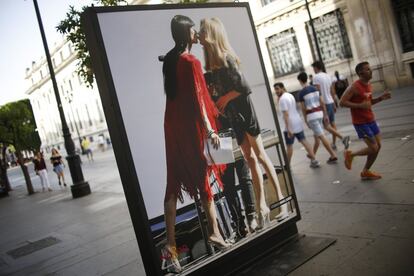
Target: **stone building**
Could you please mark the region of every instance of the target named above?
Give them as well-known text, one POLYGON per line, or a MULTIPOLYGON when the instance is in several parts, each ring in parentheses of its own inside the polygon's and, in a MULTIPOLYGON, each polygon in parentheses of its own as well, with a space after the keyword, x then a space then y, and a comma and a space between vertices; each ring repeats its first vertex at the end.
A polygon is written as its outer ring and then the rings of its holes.
MULTIPOLYGON (((77 66, 77 56, 70 42, 62 38, 62 40, 49 47, 51 57, 55 74, 61 101, 67 123, 76 147, 80 150, 80 137, 88 137, 92 143, 92 147, 95 147, 98 136, 102 134, 109 139, 109 135, 97 85, 94 82, 93 87, 88 87, 78 75, 76 72, 77 66)), ((26 93, 29 97, 33 110, 42 144, 44 150, 49 151, 51 147, 57 147, 64 150, 61 121, 46 59, 43 55, 38 61, 33 61, 31 67, 26 69, 26 76, 27 88, 26 93)), ((143 0, 127 1, 131 4, 150 3, 150 1, 143 0)))
MULTIPOLYGON (((63 39, 61 42, 51 47, 50 52, 60 96, 67 123, 77 148, 80 148, 79 137, 88 136, 93 142, 97 135, 108 132, 102 106, 96 84, 91 88, 86 86, 76 72, 76 54, 73 50, 71 43, 63 39)), ((58 146, 62 148, 63 143, 62 128, 56 100, 45 56, 36 62, 32 62, 31 68, 26 68, 26 80, 28 83, 27 93, 31 102, 43 148, 47 150, 53 146, 58 146)))
MULTIPOLYGON (((369 61, 373 70, 373 83, 375 89, 404 87, 414 84, 414 1, 410 0, 308 0, 310 12, 313 20, 319 47, 328 73, 333 75, 335 69, 351 81, 357 79, 354 71, 355 65, 361 61, 369 61)), ((318 59, 314 38, 309 22, 309 17, 304 0, 249 0, 269 82, 283 81, 290 92, 300 89, 296 76, 301 69, 313 75, 311 63, 318 59)), ((76 74, 76 54, 73 50, 70 42, 64 40, 50 48, 63 107, 73 139, 77 141, 78 136, 87 136, 94 140, 102 132, 108 137, 106 124, 97 87, 88 88, 76 74)), ((41 58, 25 71, 28 84, 27 93, 31 101, 43 147, 62 145, 61 125, 55 98, 45 58, 41 58)), ((159 3, 159 1, 127 1, 131 4, 159 3)))
MULTIPOLYGON (((327 69, 327 73, 333 75, 336 69, 351 81, 357 78, 354 72, 355 65, 361 61, 369 61, 373 70, 373 83, 375 89, 404 87, 414 84, 414 1, 409 0, 308 0, 310 12, 312 17, 322 57, 327 69)), ((266 69, 270 82, 283 81, 290 92, 300 88, 296 78, 299 71, 304 70, 308 73, 313 74, 311 65, 318 57, 305 0, 250 0, 250 4, 266 69)))

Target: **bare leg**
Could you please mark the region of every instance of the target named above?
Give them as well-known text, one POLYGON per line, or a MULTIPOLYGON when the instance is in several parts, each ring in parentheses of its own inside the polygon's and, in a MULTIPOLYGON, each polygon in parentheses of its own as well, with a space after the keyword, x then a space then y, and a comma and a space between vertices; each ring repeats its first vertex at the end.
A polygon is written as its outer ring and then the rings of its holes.
POLYGON ((320 144, 319 138, 316 136, 314 136, 314 141, 313 150, 315 156, 316 154, 320 144))
MULTIPOLYGON (((342 134, 340 137, 338 136, 332 135, 332 142, 335 146, 336 142, 336 137, 338 137, 339 139, 343 139, 342 134)), ((331 126, 339 135, 341 134, 337 131, 335 122, 331 122, 331 126)))
MULTIPOLYGON (((266 152, 263 145, 262 139, 260 134, 256 137, 246 134, 247 137, 252 149, 257 157, 257 159, 264 169, 269 180, 273 186, 276 192, 276 200, 279 201, 284 198, 283 194, 282 194, 279 181, 272 162, 266 152)), ((280 214, 275 218, 279 221, 284 219, 288 217, 288 207, 286 203, 280 206, 280 214)))
POLYGON ((343 136, 337 131, 335 123, 330 123, 330 125, 325 125, 325 128, 328 132, 332 134, 333 138, 332 139, 334 145, 336 142, 336 137, 340 138, 338 139, 343 139, 343 136))
POLYGON ((291 163, 291 159, 293 155, 293 145, 286 145, 287 153, 288 161, 289 165, 291 163))
POLYGON ((170 195, 169 199, 168 200, 164 202, 164 212, 166 227, 166 233, 167 243, 170 247, 174 247, 176 246, 175 237, 175 228, 176 212, 177 196, 175 195, 170 195))
POLYGON ((328 151, 332 159, 333 158, 337 158, 337 157, 330 144, 329 143, 329 142, 326 137, 323 134, 318 137, 322 142, 322 143, 327 151, 328 151))
POLYGON ((61 176, 63 184, 66 186, 64 175, 64 174, 62 171, 60 175, 61 176))
POLYGON ((176 194, 172 194, 164 203, 164 212, 166 227, 166 233, 167 243, 162 250, 163 264, 164 267, 164 261, 168 262, 167 265, 168 269, 176 273, 180 272, 181 268, 180 263, 178 259, 178 253, 176 248, 175 233, 176 210, 177 198, 176 194))
POLYGON ((312 148, 309 143, 308 143, 306 139, 302 139, 304 140, 300 140, 300 142, 304 147, 311 160, 315 160, 316 157, 315 156, 314 151, 313 153, 312 148))
POLYGON ((261 136, 259 135, 256 137, 251 136, 248 134, 246 134, 250 144, 254 152, 257 157, 257 159, 262 166, 264 168, 269 180, 273 186, 276 192, 277 197, 277 201, 283 198, 281 191, 279 182, 273 165, 272 162, 265 151, 262 140, 261 136))
POLYGON ((252 150, 249 143, 248 138, 245 136, 241 145, 241 149, 244 157, 247 162, 252 174, 252 178, 253 186, 255 194, 256 212, 260 212, 262 211, 267 212, 268 208, 266 204, 264 193, 263 182, 263 176, 256 156, 252 150))
POLYGON ((222 246, 228 246, 228 244, 226 243, 221 235, 220 231, 218 227, 217 218, 217 216, 214 204, 212 200, 209 200, 203 196, 201 197, 201 201, 204 211, 205 211, 208 224, 207 227, 209 235, 208 240, 216 244, 218 244, 222 246))
POLYGON ((368 147, 367 153, 367 159, 364 167, 364 171, 368 171, 371 167, 375 161, 378 155, 379 151, 381 147, 381 139, 379 134, 375 136, 375 139, 373 139, 365 138, 364 140, 368 147))

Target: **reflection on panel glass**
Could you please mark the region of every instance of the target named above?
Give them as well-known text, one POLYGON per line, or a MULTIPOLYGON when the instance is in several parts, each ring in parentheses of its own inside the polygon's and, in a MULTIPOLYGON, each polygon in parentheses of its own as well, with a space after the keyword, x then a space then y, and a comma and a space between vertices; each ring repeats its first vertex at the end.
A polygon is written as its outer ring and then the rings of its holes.
POLYGON ((414 51, 414 2, 411 0, 395 0, 391 2, 393 7, 402 45, 403 51, 404 52, 414 51))
POLYGON ((265 6, 277 0, 261 0, 262 7, 263 6, 265 6))
MULTIPOLYGON (((344 59, 352 57, 352 53, 342 14, 339 9, 335 11, 313 19, 313 22, 317 38, 323 61, 323 62, 327 62, 344 59)), ((306 24, 307 27, 308 37, 311 43, 314 59, 316 60, 318 56, 312 30, 308 21, 306 24)))
POLYGON ((267 38, 267 45, 272 63, 275 77, 279 77, 288 74, 300 71, 303 67, 303 65, 297 41, 296 36, 293 29, 289 29, 289 30, 279 33, 267 38))

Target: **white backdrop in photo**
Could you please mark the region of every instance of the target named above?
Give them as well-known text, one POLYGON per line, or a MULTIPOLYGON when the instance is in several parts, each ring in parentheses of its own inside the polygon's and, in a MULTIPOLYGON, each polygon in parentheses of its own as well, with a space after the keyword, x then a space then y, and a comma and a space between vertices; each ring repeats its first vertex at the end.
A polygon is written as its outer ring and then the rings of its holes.
MULTIPOLYGON (((171 19, 178 14, 190 17, 196 23, 195 27, 198 31, 201 18, 218 17, 223 22, 234 50, 240 58, 242 63, 242 70, 253 91, 251 96, 260 122, 261 128, 276 129, 265 81, 265 74, 262 70, 259 57, 259 49, 257 49, 247 9, 243 7, 221 7, 219 8, 201 8, 165 10, 147 10, 112 12, 98 14, 98 19, 107 56, 130 146, 139 181, 149 218, 153 218, 163 214, 163 205, 166 183, 166 165, 164 131, 163 124, 164 120, 165 98, 163 85, 162 62, 158 62, 158 56, 166 54, 174 45, 170 29, 171 19)), ((204 64, 201 44, 194 44, 192 52, 204 64)), ((185 204, 192 202, 187 198, 185 204)))

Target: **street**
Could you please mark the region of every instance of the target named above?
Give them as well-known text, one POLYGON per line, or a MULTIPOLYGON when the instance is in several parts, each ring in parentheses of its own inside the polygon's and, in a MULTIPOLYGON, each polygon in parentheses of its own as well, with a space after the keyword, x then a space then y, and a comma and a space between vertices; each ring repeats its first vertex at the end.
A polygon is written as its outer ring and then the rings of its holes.
MULTIPOLYGON (((375 105, 374 111, 383 134, 382 149, 373 169, 383 174, 383 180, 364 182, 360 180, 359 173, 364 163, 365 158, 355 158, 352 172, 345 169, 343 163, 343 146, 338 143, 339 164, 331 165, 324 163, 329 154, 321 147, 317 155, 322 165, 319 169, 310 169, 303 148, 296 142, 291 166, 302 217, 297 226, 301 234, 336 238, 337 242, 295 270, 289 275, 412 275, 414 268, 412 257, 414 244, 414 87, 393 91, 393 99, 375 105)), ((94 151, 94 162, 90 162, 82 155, 84 176, 91 186, 92 195, 73 200, 69 188, 60 188, 57 184, 57 178, 48 163, 49 175, 53 192, 40 192, 28 197, 22 173, 19 167, 10 169, 8 173, 13 190, 9 197, 0 199, 0 275, 145 275, 143 269, 112 149, 102 152, 94 151), (48 237, 54 238, 56 244, 39 250, 13 255, 13 250, 48 237)), ((337 127, 340 132, 351 136, 351 150, 362 146, 350 122, 349 110, 340 108, 337 113, 337 127)), ((273 266, 269 264, 275 260, 268 259, 266 263, 261 262, 256 275, 272 275, 273 266)), ((28 165, 35 191, 41 191, 39 178, 34 174, 32 165, 28 165)), ((69 171, 66 166, 65 175, 70 183, 69 171)), ((305 134, 312 141, 309 130, 305 134)))

